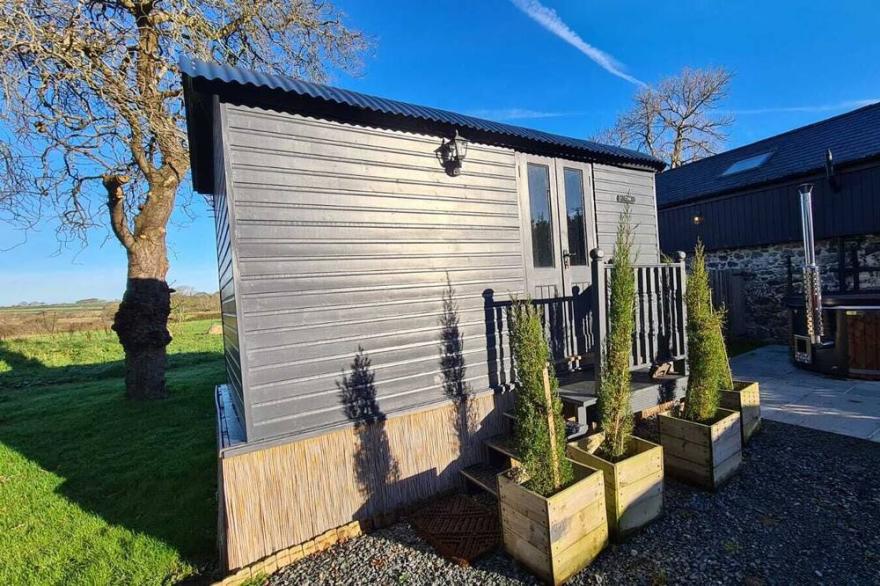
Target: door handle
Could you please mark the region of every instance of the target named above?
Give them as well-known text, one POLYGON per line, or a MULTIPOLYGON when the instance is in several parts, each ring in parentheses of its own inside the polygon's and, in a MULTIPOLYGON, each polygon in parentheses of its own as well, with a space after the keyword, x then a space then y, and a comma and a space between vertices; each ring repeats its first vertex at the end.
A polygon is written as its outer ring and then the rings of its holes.
POLYGON ((566 250, 563 250, 562 255, 564 268, 570 268, 570 258, 574 256, 576 256, 572 253, 570 253, 566 250))

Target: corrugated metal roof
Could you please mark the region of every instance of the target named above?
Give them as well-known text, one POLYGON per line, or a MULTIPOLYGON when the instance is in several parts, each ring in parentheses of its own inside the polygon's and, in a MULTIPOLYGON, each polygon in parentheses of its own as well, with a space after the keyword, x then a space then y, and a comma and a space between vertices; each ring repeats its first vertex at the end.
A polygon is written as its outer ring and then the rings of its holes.
MULTIPOLYGON (((350 117, 359 123, 372 122, 381 127, 410 129, 415 122, 428 130, 432 125, 446 133, 451 129, 460 129, 465 138, 528 151, 531 144, 534 151, 544 154, 556 154, 612 163, 639 165, 659 170, 664 167, 664 163, 649 155, 632 150, 491 121, 439 109, 401 102, 283 76, 200 61, 183 56, 179 64, 183 75, 191 149, 198 149, 198 140, 210 140, 210 129, 192 128, 197 122, 190 111, 196 106, 198 95, 221 94, 230 89, 252 88, 260 91, 237 94, 238 99, 255 104, 264 104, 272 92, 271 103, 276 104, 285 100, 277 95, 280 91, 289 98, 291 108, 295 111, 315 106, 343 121, 350 117)), ((193 172, 197 190, 203 191, 204 182, 195 180, 197 176, 209 174, 211 170, 200 167, 208 161, 198 161, 193 153, 193 172)), ((202 111, 203 116, 211 115, 202 111)))
POLYGON ((835 165, 842 165, 880 156, 880 102, 847 113, 796 129, 659 174, 656 179, 657 199, 660 207, 737 191, 790 178, 823 169, 827 150, 831 149, 835 165), (766 162, 755 168, 734 173, 724 174, 734 163, 769 152, 766 162))

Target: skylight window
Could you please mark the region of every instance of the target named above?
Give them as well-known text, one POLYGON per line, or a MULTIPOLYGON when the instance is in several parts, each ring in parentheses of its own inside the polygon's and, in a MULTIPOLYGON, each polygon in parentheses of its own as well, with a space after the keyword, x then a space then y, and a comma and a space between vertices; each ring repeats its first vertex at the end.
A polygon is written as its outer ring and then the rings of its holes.
POLYGON ((730 165, 721 175, 725 176, 745 171, 756 169, 765 163, 773 153, 770 151, 739 160, 730 165))

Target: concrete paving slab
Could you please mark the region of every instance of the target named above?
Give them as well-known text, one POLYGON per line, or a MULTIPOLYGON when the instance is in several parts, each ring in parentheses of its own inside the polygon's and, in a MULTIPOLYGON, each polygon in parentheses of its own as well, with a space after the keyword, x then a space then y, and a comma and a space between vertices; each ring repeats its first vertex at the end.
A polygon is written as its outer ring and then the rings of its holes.
POLYGON ((767 419, 880 442, 880 381, 867 381, 836 379, 810 372, 794 366, 789 357, 789 349, 785 346, 765 346, 731 359, 731 364, 735 377, 756 380, 760 383, 762 406, 762 416, 767 419))
POLYGON ((813 392, 814 388, 797 385, 791 385, 777 379, 772 379, 755 375, 751 380, 757 380, 760 384, 760 389, 762 404, 779 404, 781 405, 797 401, 813 392))
POLYGON ((787 404, 770 406, 762 404, 761 409, 762 417, 771 420, 794 425, 801 425, 804 418, 802 414, 791 411, 787 404))

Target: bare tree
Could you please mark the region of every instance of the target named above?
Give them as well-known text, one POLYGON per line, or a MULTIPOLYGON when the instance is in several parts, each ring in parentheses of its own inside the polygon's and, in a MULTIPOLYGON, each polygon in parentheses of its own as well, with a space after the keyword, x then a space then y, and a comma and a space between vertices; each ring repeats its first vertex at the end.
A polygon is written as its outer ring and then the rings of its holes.
POLYGON ((0 212, 3 218, 26 224, 47 213, 55 214, 61 240, 84 239, 90 228, 107 224, 126 252, 128 263, 126 290, 113 324, 126 355, 126 394, 133 398, 165 397, 165 349, 171 338, 166 325, 170 309, 166 228, 189 167, 182 97, 177 60, 182 51, 207 60, 324 81, 328 64, 345 69, 357 68, 367 40, 342 22, 342 14, 329 2, 318 0, 6 0, 0 2, 0 171, 15 170, 0 180, 0 212))
POLYGON ((732 76, 727 70, 721 68, 701 70, 685 68, 679 75, 664 79, 654 87, 649 86, 639 89, 635 96, 632 108, 620 116, 614 126, 599 133, 592 138, 597 141, 641 150, 665 161, 672 168, 715 154, 726 139, 725 129, 733 123, 732 116, 718 111, 718 106, 727 96, 728 86, 732 76))

